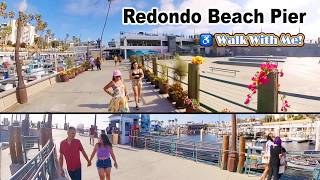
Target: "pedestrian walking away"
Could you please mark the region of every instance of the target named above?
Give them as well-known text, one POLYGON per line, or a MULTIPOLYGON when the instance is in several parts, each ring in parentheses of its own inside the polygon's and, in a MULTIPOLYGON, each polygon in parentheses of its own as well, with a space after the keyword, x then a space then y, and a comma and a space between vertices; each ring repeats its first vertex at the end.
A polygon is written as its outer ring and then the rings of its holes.
POLYGON ((114 59, 115 66, 117 66, 118 60, 117 54, 116 56, 115 54, 114 59))
POLYGON ((95 59, 92 57, 91 56, 89 60, 91 67, 92 72, 94 69, 95 63, 95 59))
POLYGON ((113 73, 113 77, 111 82, 110 82, 103 88, 105 92, 111 96, 112 96, 112 98, 109 104, 108 110, 110 111, 108 112, 129 112, 129 107, 128 102, 129 98, 128 94, 127 89, 122 80, 122 75, 120 70, 115 70, 113 73), (112 92, 111 90, 112 88, 112 92))
POLYGON ((122 58, 119 54, 118 59, 119 64, 120 66, 122 62, 122 58))
POLYGON ((131 65, 131 69, 129 75, 130 73, 130 78, 132 81, 132 87, 134 92, 134 96, 136 105, 136 109, 138 110, 140 109, 139 104, 141 101, 142 82, 142 80, 144 76, 143 71, 137 62, 132 62, 131 65))
POLYGON ((117 170, 118 166, 117 161, 113 151, 112 145, 109 139, 106 134, 101 134, 99 141, 100 142, 96 144, 94 148, 90 158, 90 163, 97 152, 97 160, 96 165, 100 179, 101 180, 111 180, 111 173, 112 163, 110 157, 113 159, 114 163, 114 166, 117 170))
POLYGON ((74 180, 81 180, 81 170, 80 151, 87 161, 87 166, 91 166, 91 163, 85 151, 84 150, 80 140, 76 139, 75 140, 76 130, 74 127, 69 127, 68 131, 67 132, 67 138, 60 143, 60 152, 59 161, 61 176, 65 177, 63 166, 64 157, 65 158, 67 166, 68 173, 71 179, 74 180))
POLYGON ((97 68, 97 70, 101 70, 101 62, 100 57, 97 57, 95 61, 95 64, 97 68))
POLYGON ((92 124, 89 130, 90 144, 94 145, 94 137, 95 129, 93 125, 92 124), (91 142, 92 140, 92 144, 91 142))

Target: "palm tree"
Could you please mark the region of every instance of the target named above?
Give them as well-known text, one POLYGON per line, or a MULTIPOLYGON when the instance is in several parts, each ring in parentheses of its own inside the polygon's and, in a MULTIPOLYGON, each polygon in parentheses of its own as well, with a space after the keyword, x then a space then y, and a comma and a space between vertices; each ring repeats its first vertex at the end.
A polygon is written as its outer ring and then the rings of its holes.
MULTIPOLYGON (((13 11, 6 12, 7 8, 7 6, 6 1, 0 3, 0 17, 3 17, 5 19, 10 18, 11 20, 14 16, 15 15, 13 11)), ((4 44, 7 44, 7 39, 6 37, 12 33, 12 27, 10 26, 5 26, 0 29, 0 35, 1 39, 4 39, 4 44)))

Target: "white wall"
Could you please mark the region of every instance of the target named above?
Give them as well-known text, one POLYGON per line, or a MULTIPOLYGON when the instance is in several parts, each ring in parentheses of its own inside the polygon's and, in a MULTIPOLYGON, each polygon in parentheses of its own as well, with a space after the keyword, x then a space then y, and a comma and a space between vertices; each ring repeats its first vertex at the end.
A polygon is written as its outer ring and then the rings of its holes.
MULTIPOLYGON (((30 25, 27 25, 23 27, 21 38, 21 43, 25 43, 31 45, 35 44, 34 43, 34 38, 36 34, 35 31, 35 27, 30 25)), ((8 40, 9 40, 14 44, 16 42, 17 30, 16 20, 11 20, 7 25, 12 27, 12 33, 8 36, 8 40)))

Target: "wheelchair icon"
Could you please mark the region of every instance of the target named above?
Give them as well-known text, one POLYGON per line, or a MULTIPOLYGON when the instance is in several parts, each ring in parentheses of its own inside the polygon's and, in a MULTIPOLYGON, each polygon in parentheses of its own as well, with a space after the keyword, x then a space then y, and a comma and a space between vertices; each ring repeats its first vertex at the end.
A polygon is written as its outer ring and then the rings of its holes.
POLYGON ((212 46, 213 40, 213 36, 210 34, 202 34, 200 37, 200 44, 201 46, 205 46, 207 47, 212 46))

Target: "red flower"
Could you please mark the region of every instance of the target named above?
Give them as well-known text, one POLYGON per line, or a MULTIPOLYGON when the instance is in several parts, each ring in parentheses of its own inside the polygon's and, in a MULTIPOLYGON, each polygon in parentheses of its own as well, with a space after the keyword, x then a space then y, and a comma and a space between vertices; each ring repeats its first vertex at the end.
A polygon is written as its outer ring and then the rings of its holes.
POLYGON ((279 73, 280 77, 283 77, 284 75, 283 71, 281 70, 279 73))
POLYGON ((248 105, 250 103, 251 99, 249 98, 248 97, 244 103, 246 105, 248 105))

